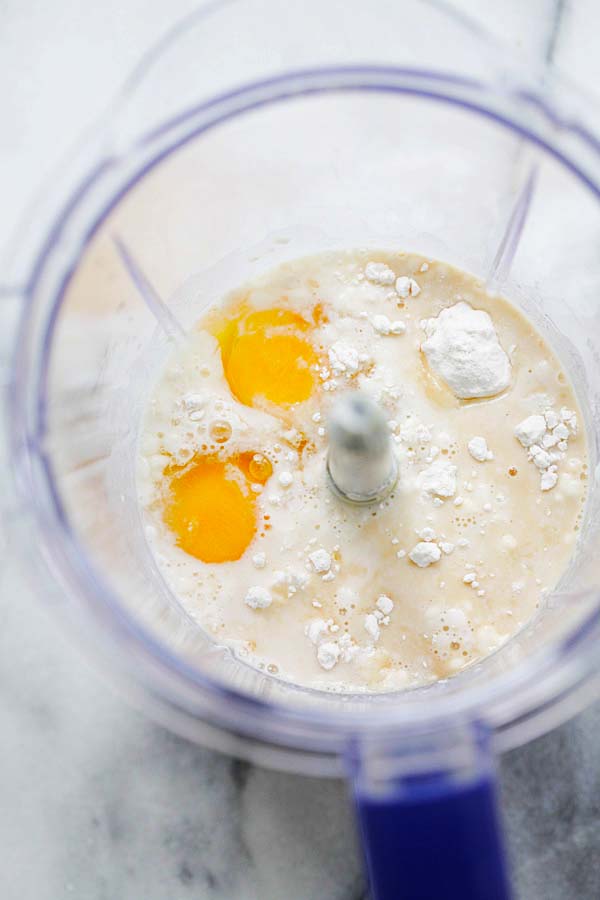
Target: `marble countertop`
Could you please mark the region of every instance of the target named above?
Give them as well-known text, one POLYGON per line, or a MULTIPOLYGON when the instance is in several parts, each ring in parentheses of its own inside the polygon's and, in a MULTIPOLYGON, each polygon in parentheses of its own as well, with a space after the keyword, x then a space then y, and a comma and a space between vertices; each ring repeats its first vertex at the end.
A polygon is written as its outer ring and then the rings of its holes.
MULTIPOLYGON (((2 802, 0 808, 0 895, 3 900, 58 900, 72 896, 84 900, 184 900, 315 900, 361 900, 366 896, 348 801, 343 783, 268 772, 191 744, 171 734, 127 706, 66 639, 14 569, 9 555, 2 571, 0 602, 0 778, 2 802)), ((97 116, 143 49, 195 4, 189 0, 107 0, 102 4, 6 0, 0 6, 0 106, 4 128, 0 146, 1 246, 29 198, 81 130, 97 116)), ((515 878, 522 900, 595 900, 600 894, 600 705, 596 705, 553 733, 505 756, 501 763, 502 790, 515 878)), ((600 73, 596 43, 600 16, 596 1, 508 0, 461 0, 460 6, 480 18, 499 35, 528 52, 550 56, 576 80, 593 83, 600 73)))

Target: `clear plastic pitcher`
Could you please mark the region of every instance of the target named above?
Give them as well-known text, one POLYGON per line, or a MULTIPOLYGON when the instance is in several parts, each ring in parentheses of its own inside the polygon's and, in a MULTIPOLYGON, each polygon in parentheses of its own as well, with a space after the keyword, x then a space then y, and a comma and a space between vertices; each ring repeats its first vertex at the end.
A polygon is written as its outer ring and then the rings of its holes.
POLYGON ((374 898, 505 898, 509 895, 494 787, 494 755, 555 725, 593 694, 599 666, 600 609, 596 456, 600 386, 597 237, 600 230, 600 106, 546 71, 532 71, 462 19, 435 4, 392 0, 289 4, 246 0, 207 4, 149 53, 97 128, 56 176, 15 241, 1 278, 19 321, 9 370, 7 463, 13 471, 14 495, 6 501, 7 519, 41 595, 149 712, 185 736, 268 765, 310 774, 345 774, 353 785, 374 898), (446 681, 401 693, 344 696, 300 688, 237 661, 189 619, 158 573, 144 540, 133 484, 133 454, 144 394, 169 350, 169 342, 136 289, 115 249, 115 236, 125 242, 159 296, 186 327, 226 291, 283 260, 334 247, 377 246, 421 252, 469 269, 524 307, 561 356, 578 391, 590 438, 590 498, 575 560, 538 617, 497 653, 446 681))

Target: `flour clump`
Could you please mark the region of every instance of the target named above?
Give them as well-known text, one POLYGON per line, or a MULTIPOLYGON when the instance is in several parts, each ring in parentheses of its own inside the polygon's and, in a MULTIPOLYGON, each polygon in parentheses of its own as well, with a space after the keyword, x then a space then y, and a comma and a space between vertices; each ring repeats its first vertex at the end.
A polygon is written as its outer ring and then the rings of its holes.
POLYGON ((518 424, 515 429, 515 435, 519 441, 524 447, 528 448, 539 443, 542 439, 546 431, 547 425, 545 417, 541 415, 531 415, 518 424))
POLYGON ((317 659, 320 666, 326 670, 330 670, 337 664, 340 654, 340 649, 338 643, 334 641, 329 641, 319 645, 317 652, 317 659))
POLYGON ((376 262, 369 262, 365 268, 365 276, 367 280, 373 283, 383 285, 392 285, 394 282, 396 277, 394 271, 385 264, 376 262))
POLYGON ((453 497, 456 491, 456 479, 457 467, 448 461, 443 459, 436 459, 430 466, 421 473, 420 478, 420 486, 425 493, 443 498, 453 497))
POLYGON ((436 544, 428 542, 418 542, 409 554, 409 559, 420 568, 425 568, 439 561, 441 557, 441 552, 439 548, 436 544))
POLYGON ((270 593, 266 588, 259 586, 251 586, 248 590, 244 599, 246 604, 253 609, 263 609, 269 607, 273 601, 270 593))
POLYGON ((494 458, 493 453, 488 447, 486 439, 481 436, 475 436, 467 443, 468 451, 472 458, 479 462, 485 462, 494 458))
POLYGON ((508 357, 500 344, 492 319, 486 311, 473 309, 468 303, 463 301, 442 310, 437 317, 428 319, 422 323, 427 337, 421 347, 433 371, 446 382, 456 396, 462 399, 491 397, 503 391, 510 383, 511 365, 508 357))

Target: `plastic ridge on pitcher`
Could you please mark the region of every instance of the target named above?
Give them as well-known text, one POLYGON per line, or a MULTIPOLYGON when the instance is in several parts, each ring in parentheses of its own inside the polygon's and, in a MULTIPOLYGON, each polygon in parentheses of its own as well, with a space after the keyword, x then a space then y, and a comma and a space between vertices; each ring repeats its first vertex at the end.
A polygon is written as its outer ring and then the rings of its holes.
POLYGON ((185 337, 185 331, 162 300, 121 238, 113 234, 113 242, 126 270, 139 294, 154 317, 169 339, 179 341, 185 337))

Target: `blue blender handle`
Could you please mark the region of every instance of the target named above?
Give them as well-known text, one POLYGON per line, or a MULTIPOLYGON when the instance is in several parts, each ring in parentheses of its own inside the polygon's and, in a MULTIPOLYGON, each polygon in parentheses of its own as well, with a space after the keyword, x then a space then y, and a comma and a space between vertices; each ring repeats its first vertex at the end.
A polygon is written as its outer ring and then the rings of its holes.
MULTIPOLYGON (((503 900, 512 898, 501 825, 498 799, 492 758, 483 742, 478 740, 468 766, 439 766, 428 771, 394 773, 394 757, 388 757, 382 767, 379 753, 367 759, 353 753, 353 788, 372 900, 503 900)), ((445 755, 443 751, 438 755, 438 764, 445 755)), ((413 762, 419 758, 411 754, 413 762)))

